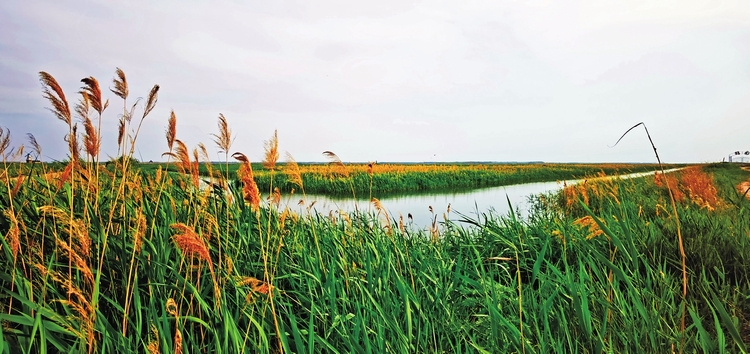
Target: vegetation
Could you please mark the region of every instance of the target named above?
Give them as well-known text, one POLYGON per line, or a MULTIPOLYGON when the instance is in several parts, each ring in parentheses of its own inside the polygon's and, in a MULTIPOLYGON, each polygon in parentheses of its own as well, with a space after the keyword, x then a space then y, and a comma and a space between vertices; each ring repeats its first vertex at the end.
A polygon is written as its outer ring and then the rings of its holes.
MULTIPOLYGON (((602 173, 607 175, 624 174, 657 170, 657 164, 562 164, 544 163, 522 164, 393 164, 334 164, 298 164, 299 172, 307 193, 334 195, 352 195, 352 188, 356 196, 368 196, 371 191, 373 195, 381 196, 393 193, 417 192, 489 187, 526 183, 575 179, 602 173)), ((268 190, 271 183, 271 173, 262 169, 262 164, 253 164, 254 170, 260 171, 254 175, 260 190, 268 190)), ((299 189, 296 183, 290 181, 289 174, 274 174, 274 184, 278 186, 281 192, 290 192, 295 188, 299 189)), ((219 171, 226 172, 224 163, 203 164, 199 165, 199 175, 209 176, 209 170, 213 171, 216 178, 220 176, 219 171)), ((165 164, 143 164, 140 170, 153 172, 158 169, 167 170, 176 172, 179 168, 165 164)), ((241 165, 236 163, 228 164, 231 177, 241 165)), ((671 164, 668 168, 685 166, 680 164, 671 164)), ((286 165, 280 163, 278 170, 283 171, 286 165)))
MULTIPOLYGON (((275 171, 279 157, 276 134, 267 142, 264 166, 269 172, 269 201, 261 200, 254 167, 243 153, 231 154, 239 163, 235 176, 228 164, 213 166, 209 185, 200 183, 199 159, 208 160, 204 145, 191 151, 177 138, 176 115, 170 117, 167 132, 167 155, 179 173, 167 173, 162 169, 147 173, 130 163, 139 128, 156 102, 156 89, 147 98, 140 121, 130 121, 135 112, 124 110, 120 143, 122 156, 109 170, 98 163, 98 129, 84 115, 83 158, 79 157, 78 136, 64 94, 53 77, 41 74, 54 114, 70 126, 70 159, 63 171, 32 173, 24 168, 12 178, 6 165, 0 188, 0 251, 4 256, 0 261, 0 353, 75 352, 513 352, 746 352, 750 336, 750 284, 746 270, 750 256, 750 201, 741 197, 734 186, 750 176, 735 165, 711 165, 687 169, 679 173, 629 180, 595 180, 564 188, 560 193, 537 197, 529 220, 489 213, 476 220, 442 224, 429 234, 404 228, 403 223, 388 217, 375 199, 377 214, 345 213, 333 218, 279 208, 281 175, 275 171), (687 262, 685 280, 676 232, 681 229, 687 262), (238 185, 221 182, 237 177, 238 185), (676 203, 672 212, 670 192, 676 203)), ((105 110, 96 80, 88 78, 78 115, 105 110)), ((225 117, 220 116, 215 142, 229 159, 233 138, 225 117)), ((302 192, 308 187, 293 159, 283 171, 302 192)), ((127 103, 126 76, 117 69, 114 92, 127 103)), ((9 135, 0 136, 3 162, 14 157, 8 153, 9 135)), ((332 154, 333 167, 344 165, 332 154)))

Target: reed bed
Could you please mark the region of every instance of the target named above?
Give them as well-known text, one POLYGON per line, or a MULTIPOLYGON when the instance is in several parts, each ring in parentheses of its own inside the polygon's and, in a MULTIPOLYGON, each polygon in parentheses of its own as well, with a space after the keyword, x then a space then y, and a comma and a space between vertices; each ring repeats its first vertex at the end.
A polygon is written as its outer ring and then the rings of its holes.
MULTIPOLYGON (((523 183, 541 182, 576 179, 603 174, 612 175, 651 171, 658 169, 657 164, 557 164, 545 163, 523 164, 415 164, 365 163, 340 164, 298 164, 299 175, 308 193, 345 196, 352 195, 352 188, 356 195, 366 196, 371 192, 379 197, 391 194, 416 193, 428 191, 440 191, 502 186, 523 183)), ((274 183, 283 192, 289 192, 293 189, 299 190, 299 184, 289 178, 287 174, 274 175, 274 183)), ((262 171, 254 176, 260 189, 267 190, 271 182, 269 171, 262 171)), ((202 164, 199 169, 199 174, 206 177, 210 168, 217 174, 222 163, 202 164)), ((176 172, 177 168, 171 168, 163 164, 143 164, 139 166, 144 172, 161 168, 176 172)), ((229 171, 236 171, 240 166, 236 164, 229 164, 229 171)), ((282 171, 285 165, 281 162, 277 169, 282 171)), ((254 168, 260 170, 263 164, 258 163, 254 168)), ((685 165, 674 164, 667 167, 682 167, 685 165)))
MULTIPOLYGON (((131 162, 140 124, 150 124, 158 86, 147 99, 124 113, 121 155, 108 169, 98 162, 98 126, 79 135, 74 122, 61 119, 69 126, 70 158, 59 173, 46 173, 47 165, 20 166, 12 179, 6 163, 0 189, 0 253, 0 288, 0 353, 76 352, 223 353, 256 352, 510 352, 533 353, 566 352, 746 352, 750 336, 750 284, 746 270, 750 256, 750 201, 738 196, 735 186, 749 176, 735 165, 711 165, 673 175, 627 180, 596 181, 566 188, 558 194, 537 197, 528 220, 487 212, 478 218, 437 224, 438 237, 408 228, 388 214, 357 212, 329 217, 311 213, 304 204, 292 209, 279 206, 285 179, 304 192, 308 187, 303 166, 278 170, 279 141, 275 132, 266 144, 265 172, 241 153, 230 152, 232 120, 220 115, 215 143, 226 155, 223 167, 211 165, 209 184, 200 183, 199 162, 207 160, 205 145, 190 149, 179 140, 179 122, 176 113, 167 122, 165 153, 180 172, 168 174, 165 168, 146 173, 131 162), (678 215, 684 240, 689 288, 685 296, 675 228, 678 215), (667 177, 683 195, 670 213, 667 177), (268 186, 255 182, 261 173, 270 176, 268 186), (230 155, 238 162, 236 170, 229 167, 230 155), (261 189, 274 197, 261 200, 261 189)), ((55 117, 68 117, 64 94, 50 74, 41 77, 55 117)), ((116 96, 128 100, 125 74, 117 70, 115 78, 116 96)), ((94 80, 88 80, 83 100, 97 98, 94 80)), ((5 162, 18 157, 6 147, 0 154, 5 162)), ((373 167, 364 174, 374 183, 380 172, 373 167)), ((105 101, 91 108, 99 117, 106 109, 105 101)), ((349 181, 349 192, 358 193, 357 184, 349 181)))

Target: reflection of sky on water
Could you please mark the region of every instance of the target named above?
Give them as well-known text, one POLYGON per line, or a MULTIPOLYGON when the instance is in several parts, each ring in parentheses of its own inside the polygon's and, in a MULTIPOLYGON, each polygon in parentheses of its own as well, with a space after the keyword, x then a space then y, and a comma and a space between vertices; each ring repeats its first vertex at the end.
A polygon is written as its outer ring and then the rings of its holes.
MULTIPOLYGON (((381 197, 374 195, 388 212, 391 218, 398 220, 399 214, 403 215, 405 223, 409 224, 406 216, 410 213, 413 217, 412 228, 417 229, 425 229, 431 224, 436 214, 438 222, 444 221, 443 215, 446 211, 449 203, 451 207, 451 213, 447 216, 454 221, 461 219, 457 212, 476 220, 478 213, 482 214, 492 210, 498 215, 508 215, 509 209, 508 199, 514 210, 523 217, 528 216, 528 196, 559 190, 563 186, 563 182, 541 182, 486 188, 457 192, 427 193, 412 195, 398 195, 381 197), (434 214, 429 211, 429 206, 433 206, 434 214)), ((324 215, 341 210, 351 213, 355 210, 355 202, 352 197, 336 197, 308 194, 305 206, 315 201, 313 208, 324 215)), ((356 201, 356 207, 361 211, 376 211, 366 198, 362 199, 358 197, 356 201)), ((289 207, 294 210, 302 209, 295 204, 302 196, 297 196, 289 202, 289 207)), ((619 176, 623 178, 630 178, 653 174, 653 172, 646 172, 619 176)), ((582 180, 568 180, 568 186, 582 180)))

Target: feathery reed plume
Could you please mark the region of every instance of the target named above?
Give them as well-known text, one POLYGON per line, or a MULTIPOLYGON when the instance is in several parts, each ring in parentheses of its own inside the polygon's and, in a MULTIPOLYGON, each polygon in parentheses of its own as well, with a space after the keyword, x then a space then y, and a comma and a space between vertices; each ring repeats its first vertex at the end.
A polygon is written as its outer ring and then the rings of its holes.
POLYGON ((3 127, 0 127, 0 158, 5 158, 5 152, 8 148, 10 144, 10 129, 8 128, 3 129, 3 127))
POLYGON ((220 290, 219 290, 214 271, 214 266, 210 256, 209 250, 203 239, 199 235, 194 232, 192 228, 182 223, 177 223, 169 226, 180 233, 172 237, 177 246, 185 256, 194 256, 207 263, 212 277, 214 288, 214 294, 217 308, 219 306, 220 300, 220 290))
POLYGON ((178 327, 176 330, 174 338, 175 347, 174 352, 176 354, 182 354, 182 345, 183 347, 182 340, 182 335, 178 327))
POLYGON ((119 120, 118 133, 118 146, 122 146, 123 139, 125 134, 125 125, 126 121, 124 116, 119 120))
POLYGON ((140 253, 142 246, 143 237, 145 236, 146 228, 147 224, 145 215, 139 211, 135 231, 134 229, 133 245, 135 253, 140 253))
POLYGON ((18 222, 15 215, 11 211, 10 209, 7 209, 3 212, 10 222, 10 229, 5 235, 5 241, 10 247, 13 256, 13 260, 15 264, 15 262, 20 249, 20 231, 18 226, 18 222))
POLYGON ((185 256, 195 256, 200 259, 207 262, 212 269, 213 267, 208 248, 202 238, 194 232, 192 228, 182 223, 176 223, 169 226, 180 233, 172 237, 177 246, 185 256))
POLYGON ((265 158, 263 162, 264 167, 269 170, 273 170, 279 158, 278 147, 278 139, 277 130, 275 130, 273 135, 270 140, 264 142, 265 150, 265 158))
POLYGON ((289 182, 303 189, 303 193, 304 191, 303 182, 301 176, 301 174, 299 166, 293 157, 289 152, 286 152, 286 165, 283 172, 287 175, 289 182))
POLYGON ((177 165, 181 173, 187 173, 191 171, 191 165, 189 151, 186 145, 180 140, 176 138, 177 148, 173 151, 163 153, 162 156, 170 156, 177 161, 177 165))
POLYGON ((154 108, 158 100, 158 96, 159 86, 158 84, 154 85, 150 92, 146 102, 146 106, 144 108, 144 112, 142 118, 145 118, 154 108))
POLYGON ((129 92, 126 77, 123 71, 118 67, 116 70, 116 76, 118 76, 113 79, 113 83, 115 87, 114 89, 109 89, 116 95, 124 100, 126 100, 129 92))
POLYGON ((379 214, 383 213, 387 222, 387 228, 390 230, 391 227, 390 218, 387 211, 383 206, 381 202, 376 198, 372 198, 371 201, 373 205, 378 213, 379 214))
POLYGON ((52 106, 53 107, 48 109, 59 119, 65 122, 70 126, 72 126, 72 121, 70 108, 63 91, 55 79, 49 74, 43 71, 39 72, 39 73, 40 82, 43 84, 43 96, 49 101, 52 106))
POLYGON ((260 202, 260 194, 256 182, 254 181, 252 168, 249 160, 244 154, 237 152, 231 156, 242 163, 237 172, 237 176, 243 184, 243 194, 244 200, 250 204, 255 210, 259 210, 260 202))
POLYGON ((176 137, 176 116, 174 111, 172 109, 168 123, 168 126, 166 132, 166 137, 168 145, 169 151, 172 151, 173 147, 176 137))
MULTIPOLYGON (((94 104, 94 109, 100 112, 101 108, 101 93, 99 92, 98 103, 99 107, 97 108, 95 100, 98 99, 93 95, 98 93, 89 93, 84 87, 84 91, 79 92, 81 96, 80 102, 75 105, 75 110, 80 119, 82 120, 85 132, 84 139, 84 147, 88 155, 93 159, 98 155, 101 141, 98 136, 97 132, 89 115, 90 108, 94 104)), ((84 79, 85 80, 95 80, 89 84, 95 87, 88 89, 94 91, 100 89, 94 78, 84 79)))
POLYGON ((25 147, 24 145, 20 145, 16 150, 14 153, 12 148, 11 150, 12 151, 8 154, 11 155, 9 160, 11 161, 15 161, 20 159, 20 158, 23 154, 25 147))
POLYGON ((101 92, 98 81, 93 77, 89 77, 81 80, 84 84, 80 93, 89 101, 92 108, 100 114, 106 109, 108 105, 108 101, 102 101, 102 97, 101 92))
POLYGON ((97 134, 97 132, 90 118, 86 117, 84 124, 85 133, 84 140, 84 146, 87 153, 93 160, 99 153, 101 141, 97 134))
POLYGON ((160 351, 159 342, 159 333, 155 325, 151 324, 150 328, 151 330, 149 338, 150 337, 151 337, 149 343, 146 348, 149 353, 150 354, 158 354, 162 351, 160 351))
POLYGON ((275 205, 278 209, 281 199, 281 195, 280 191, 278 187, 274 187, 274 189, 271 198, 271 204, 275 205))
POLYGON ((344 177, 348 177, 349 173, 344 164, 338 156, 334 153, 330 151, 324 151, 323 154, 325 156, 329 159, 331 165, 336 166, 337 168, 336 172, 344 176, 344 177))
POLYGON ((85 223, 81 220, 71 218, 71 215, 64 211, 54 206, 45 206, 37 207, 37 211, 43 215, 52 217, 55 221, 63 225, 70 226, 69 232, 72 232, 72 239, 77 243, 70 246, 75 248, 75 251, 87 257, 91 254, 91 240, 85 223))
MULTIPOLYGON (((42 150, 40 145, 32 133, 27 133, 28 140, 30 145, 31 145, 36 156, 38 157, 42 154, 41 153, 42 150)), ((0 136, 2 135, 1 133, 0 136)))
POLYGON ((227 153, 231 147, 232 143, 231 134, 231 130, 228 125, 226 118, 220 112, 218 120, 219 119, 218 125, 219 127, 219 134, 211 134, 215 138, 214 141, 217 146, 222 152, 227 153))
POLYGON ((337 155, 331 151, 324 151, 323 154, 325 156, 330 160, 332 164, 339 165, 343 166, 343 163, 337 155))
POLYGON ((89 112, 91 107, 91 102, 89 98, 85 92, 78 92, 81 94, 81 98, 74 108, 75 112, 81 120, 81 121, 85 121, 89 116, 89 112))
POLYGON ((200 157, 206 162, 210 162, 210 157, 206 148, 204 144, 203 143, 199 143, 198 145, 198 149, 200 153, 200 157))

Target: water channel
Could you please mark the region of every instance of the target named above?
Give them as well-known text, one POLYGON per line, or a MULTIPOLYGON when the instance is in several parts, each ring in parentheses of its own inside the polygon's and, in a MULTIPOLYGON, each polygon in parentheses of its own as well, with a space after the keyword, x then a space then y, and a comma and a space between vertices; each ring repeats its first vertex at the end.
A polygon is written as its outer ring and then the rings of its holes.
MULTIPOLYGON (((429 227, 437 215, 437 222, 444 221, 444 212, 451 221, 457 221, 461 219, 459 213, 467 216, 472 219, 477 219, 477 213, 486 213, 492 210, 497 215, 508 215, 511 205, 515 212, 524 218, 529 214, 529 196, 556 191, 562 188, 564 183, 568 185, 582 182, 582 179, 563 181, 519 184, 514 185, 448 192, 427 192, 416 194, 381 196, 376 195, 372 196, 378 198, 392 219, 398 220, 399 215, 403 215, 405 223, 415 229, 425 229, 429 227), (414 217, 411 221, 407 218, 410 213, 414 217), (446 212, 449 204, 452 212, 446 212), (433 212, 429 211, 432 206, 433 212)), ((350 214, 356 210, 376 212, 374 208, 367 198, 338 197, 323 195, 308 194, 304 205, 309 205, 314 202, 312 209, 323 215, 335 214, 342 210, 350 214)), ((302 196, 296 195, 291 199, 284 198, 281 205, 287 204, 290 209, 303 211, 305 207, 296 205, 302 196)), ((632 178, 653 175, 653 171, 609 177, 604 178, 632 178)), ((671 172, 679 169, 671 169, 664 172, 671 172)))

